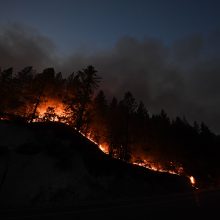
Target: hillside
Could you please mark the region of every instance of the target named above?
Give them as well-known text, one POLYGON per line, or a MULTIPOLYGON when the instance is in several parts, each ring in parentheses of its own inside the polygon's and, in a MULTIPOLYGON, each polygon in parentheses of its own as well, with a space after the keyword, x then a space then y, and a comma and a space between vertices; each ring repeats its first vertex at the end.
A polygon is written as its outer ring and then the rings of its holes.
POLYGON ((167 195, 185 192, 191 192, 191 186, 188 178, 180 176, 156 172, 111 158, 105 154, 94 144, 77 132, 66 125, 57 123, 38 123, 28 124, 9 121, 0 121, 0 207, 35 206, 59 206, 75 204, 81 202, 115 200, 126 198, 138 198, 142 197, 167 195))

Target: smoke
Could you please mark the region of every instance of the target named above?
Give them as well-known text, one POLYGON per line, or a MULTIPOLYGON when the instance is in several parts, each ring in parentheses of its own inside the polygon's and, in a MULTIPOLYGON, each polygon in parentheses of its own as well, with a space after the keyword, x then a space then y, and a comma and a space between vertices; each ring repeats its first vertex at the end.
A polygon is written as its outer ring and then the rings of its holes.
POLYGON ((220 132, 220 63, 220 32, 213 32, 206 36, 198 34, 179 40, 168 46, 162 42, 154 39, 148 39, 140 40, 129 37, 125 37, 119 40, 113 49, 106 51, 98 52, 92 56, 88 56, 84 54, 73 55, 64 61, 64 66, 67 71, 76 67, 80 69, 89 64, 94 65, 103 77, 103 81, 102 86, 107 94, 114 95, 121 97, 125 91, 130 90, 138 100, 143 100, 148 109, 151 113, 157 113, 163 108, 172 119, 177 116, 184 117, 191 123, 195 120, 199 122, 205 122, 214 132, 220 132))
POLYGON ((1 68, 7 68, 12 67, 16 69, 21 69, 27 66, 27 65, 32 66, 38 69, 41 69, 46 67, 51 66, 55 63, 55 59, 56 53, 55 55, 56 48, 53 42, 49 39, 38 33, 38 31, 30 27, 19 24, 14 23, 7 26, 1 26, 0 33, 0 58, 1 56, 0 64, 1 68))
POLYGON ((101 88, 105 91, 108 97, 115 96, 122 98, 124 92, 130 90, 138 101, 142 99, 151 113, 157 113, 163 108, 172 119, 177 116, 184 117, 192 123, 195 119, 199 122, 204 121, 214 132, 220 132, 220 43, 220 32, 218 31, 205 35, 198 34, 181 39, 175 42, 171 45, 166 45, 162 41, 147 38, 140 40, 130 37, 124 37, 118 40, 113 48, 103 51, 78 51, 67 57, 60 57, 53 42, 40 34, 35 30, 17 25, 13 25, 3 29, 0 33, 0 45, 1 67, 8 67, 13 66, 17 68, 22 68, 28 65, 31 65, 38 69, 54 66, 56 70, 68 74, 81 69, 89 65, 94 65, 102 79, 101 88))

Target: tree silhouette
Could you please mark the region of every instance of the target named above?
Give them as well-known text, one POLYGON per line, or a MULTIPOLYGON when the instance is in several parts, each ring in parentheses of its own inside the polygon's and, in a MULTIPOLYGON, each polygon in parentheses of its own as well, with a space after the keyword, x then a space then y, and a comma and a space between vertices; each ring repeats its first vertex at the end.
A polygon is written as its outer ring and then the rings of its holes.
POLYGON ((67 110, 68 111, 72 112, 72 117, 74 120, 74 127, 78 130, 85 130, 87 129, 86 122, 88 122, 90 115, 88 110, 90 106, 93 94, 98 87, 100 81, 100 77, 96 74, 97 72, 93 66, 89 66, 81 71, 79 71, 76 75, 72 74, 69 78, 68 81, 68 90, 69 88, 68 94, 64 102, 68 105, 67 110))
POLYGON ((108 107, 106 98, 104 93, 102 90, 98 92, 92 103, 91 112, 91 121, 89 126, 90 128, 90 133, 92 138, 99 144, 99 143, 103 143, 107 141, 107 115, 108 107))
POLYGON ((120 158, 126 161, 129 161, 131 157, 131 145, 133 141, 133 119, 135 111, 137 107, 137 105, 135 99, 131 93, 132 92, 126 92, 123 99, 121 100, 119 104, 121 120, 121 140, 120 158))
POLYGON ((0 97, 1 95, 0 104, 0 111, 3 112, 10 112, 11 108, 12 110, 14 106, 13 105, 14 97, 13 95, 17 93, 12 92, 13 86, 13 68, 9 68, 5 70, 3 70, 0 74, 0 97), (8 92, 11 91, 10 93, 8 92))
POLYGON ((14 82, 15 80, 15 85, 17 96, 17 100, 19 104, 19 105, 16 109, 16 114, 20 115, 25 118, 29 118, 29 114, 30 115, 32 110, 31 106, 35 105, 34 104, 33 82, 34 72, 34 71, 32 67, 30 66, 28 66, 26 67, 20 71, 18 73, 15 77, 14 82))
POLYGON ((117 157, 117 153, 120 145, 120 141, 119 132, 120 128, 119 125, 120 121, 120 117, 118 107, 118 102, 116 98, 114 96, 111 101, 109 106, 109 110, 107 116, 107 123, 108 135, 109 155, 117 157))
POLYGON ((220 136, 214 134, 204 122, 201 123, 195 122, 192 125, 184 118, 177 117, 171 120, 163 108, 160 113, 150 115, 143 102, 137 103, 131 92, 126 92, 121 100, 113 97, 109 103, 103 91, 96 92, 99 86, 100 80, 96 70, 93 66, 89 66, 75 73, 74 72, 65 79, 60 72, 56 74, 54 68, 46 68, 41 73, 37 73, 30 65, 17 72, 16 74, 12 68, 0 70, 0 114, 1 120, 6 119, 16 120, 20 117, 25 120, 32 122, 35 118, 39 121, 61 121, 66 123, 87 135, 100 144, 107 144, 109 147, 109 155, 129 162, 132 158, 152 158, 155 162, 159 161, 163 166, 169 169, 175 169, 175 164, 182 164, 187 174, 194 175, 202 182, 206 185, 210 179, 217 184, 220 178, 220 170, 218 165, 219 161, 218 156, 220 152, 220 136), (65 114, 60 117, 53 106, 48 105, 43 117, 38 118, 38 111, 39 107, 42 103, 46 103, 50 100, 57 101, 65 108, 65 114))

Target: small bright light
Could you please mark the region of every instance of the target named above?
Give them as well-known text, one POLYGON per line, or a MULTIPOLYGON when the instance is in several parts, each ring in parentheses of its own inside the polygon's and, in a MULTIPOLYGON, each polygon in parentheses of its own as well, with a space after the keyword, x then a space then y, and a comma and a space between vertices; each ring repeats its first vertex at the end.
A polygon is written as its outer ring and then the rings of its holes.
POLYGON ((196 182, 194 177, 192 176, 189 177, 190 180, 192 185, 194 185, 196 182))

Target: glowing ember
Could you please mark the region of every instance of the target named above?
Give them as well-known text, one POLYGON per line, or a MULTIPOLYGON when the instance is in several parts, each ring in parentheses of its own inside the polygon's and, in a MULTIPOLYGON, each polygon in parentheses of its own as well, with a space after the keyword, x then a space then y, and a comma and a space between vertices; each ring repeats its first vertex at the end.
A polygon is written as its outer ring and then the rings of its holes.
POLYGON ((105 144, 99 144, 92 139, 90 134, 89 132, 86 136, 83 132, 79 131, 82 135, 88 139, 95 144, 98 145, 99 149, 103 151, 105 154, 109 154, 108 147, 108 145, 104 143, 105 144))
POLYGON ((105 154, 109 154, 108 145, 106 144, 100 144, 98 145, 99 147, 105 154))
POLYGON ((192 185, 195 185, 196 182, 194 177, 192 176, 189 177, 189 178, 192 185))
POLYGON ((180 175, 183 174, 184 170, 183 172, 183 167, 179 166, 176 165, 175 168, 175 170, 164 169, 162 165, 158 164, 156 165, 155 163, 145 160, 144 160, 140 162, 133 162, 133 164, 140 166, 156 171, 160 172, 164 172, 176 175, 180 175))

